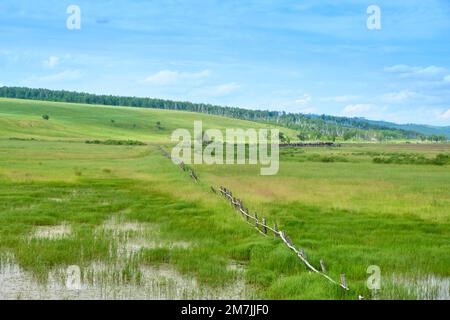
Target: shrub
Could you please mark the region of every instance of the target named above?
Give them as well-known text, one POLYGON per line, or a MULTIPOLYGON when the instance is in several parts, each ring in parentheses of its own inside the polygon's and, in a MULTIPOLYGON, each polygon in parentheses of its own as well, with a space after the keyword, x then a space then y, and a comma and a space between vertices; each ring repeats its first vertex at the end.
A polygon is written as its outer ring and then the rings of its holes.
POLYGON ((102 140, 86 140, 85 143, 88 144, 94 144, 113 145, 126 145, 139 146, 143 146, 147 144, 145 143, 140 141, 134 140, 113 140, 109 139, 111 140, 100 141, 102 140))
POLYGON ((374 157, 372 162, 379 164, 405 164, 428 165, 443 165, 450 164, 450 155, 446 154, 438 154, 435 158, 429 159, 422 155, 412 154, 403 154, 394 154, 390 156, 386 157, 374 157))
POLYGON ((446 154, 438 154, 435 159, 433 159, 434 164, 439 165, 443 165, 450 164, 450 155, 446 154))
POLYGON ((50 118, 48 114, 44 114, 43 116, 42 114, 42 118, 45 120, 49 120, 50 118))

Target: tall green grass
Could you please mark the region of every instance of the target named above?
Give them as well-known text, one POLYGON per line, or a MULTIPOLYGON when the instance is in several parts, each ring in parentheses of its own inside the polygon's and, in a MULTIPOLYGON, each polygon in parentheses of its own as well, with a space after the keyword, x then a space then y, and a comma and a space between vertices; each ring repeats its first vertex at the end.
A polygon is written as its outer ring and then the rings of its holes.
MULTIPOLYGON (((260 177, 258 165, 193 166, 201 181, 195 184, 190 177, 162 155, 158 147, 161 143, 170 147, 170 130, 179 127, 191 128, 193 119, 204 119, 206 127, 258 127, 252 123, 209 116, 158 110, 142 110, 9 100, 0 99, 0 254, 13 254, 20 266, 44 282, 50 269, 72 265, 86 266, 95 261, 114 263, 118 258, 112 249, 120 245, 113 233, 97 231, 112 217, 120 217, 122 221, 157 226, 160 231, 159 238, 163 243, 188 242, 188 247, 173 247, 144 248, 122 269, 124 278, 139 277, 136 266, 170 264, 182 273, 194 276, 204 285, 219 287, 234 281, 236 272, 227 268, 232 261, 245 265, 245 282, 256 292, 255 297, 279 299, 354 299, 359 294, 371 297, 366 285, 368 265, 379 265, 385 278, 394 274, 413 279, 431 274, 449 278, 450 246, 448 241, 450 234, 450 171, 448 165, 436 166, 412 164, 374 164, 372 158, 383 155, 420 154, 428 160, 449 152, 449 145, 347 145, 341 148, 297 149, 282 149, 279 175, 260 177), (227 202, 210 191, 210 185, 229 187, 249 208, 287 232, 296 246, 304 248, 310 260, 317 266, 320 259, 324 260, 331 276, 336 279, 344 272, 352 291, 348 294, 306 270, 297 257, 276 238, 262 236, 246 224, 227 202), (56 226, 68 224, 72 231, 69 236, 59 239, 37 239, 32 236, 39 226, 56 226), (85 140, 139 140, 149 145, 86 144, 85 140), (51 119, 44 121, 40 116, 48 113, 51 119), (163 129, 154 127, 159 120, 163 129)), ((388 289, 393 298, 415 298, 400 286, 388 289)))

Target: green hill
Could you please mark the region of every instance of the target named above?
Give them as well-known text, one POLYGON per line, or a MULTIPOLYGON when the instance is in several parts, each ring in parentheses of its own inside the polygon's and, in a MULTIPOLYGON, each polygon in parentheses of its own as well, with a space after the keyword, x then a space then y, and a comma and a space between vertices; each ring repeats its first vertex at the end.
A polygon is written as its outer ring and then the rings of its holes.
POLYGON ((171 133, 178 128, 185 128, 192 131, 195 120, 202 120, 204 129, 215 128, 224 130, 228 128, 252 128, 256 129, 272 127, 281 129, 286 135, 295 136, 295 131, 277 126, 218 116, 182 111, 148 109, 128 107, 106 106, 40 101, 9 99, 1 99, 0 100, 0 138, 29 138, 49 140, 57 139, 62 140, 77 140, 100 139, 135 140, 161 142, 169 142, 171 133), (49 120, 43 119, 42 115, 49 115, 49 120))
POLYGON ((122 106, 151 109, 180 110, 252 121, 285 127, 296 131, 290 135, 290 139, 332 141, 338 140, 353 141, 381 141, 415 139, 424 139, 423 134, 409 129, 390 126, 370 122, 364 119, 339 117, 322 115, 309 115, 290 113, 279 111, 250 110, 241 108, 217 106, 208 104, 199 104, 150 98, 127 97, 73 92, 58 90, 39 89, 15 87, 0 87, 0 97, 9 98, 38 100, 116 106, 122 106))

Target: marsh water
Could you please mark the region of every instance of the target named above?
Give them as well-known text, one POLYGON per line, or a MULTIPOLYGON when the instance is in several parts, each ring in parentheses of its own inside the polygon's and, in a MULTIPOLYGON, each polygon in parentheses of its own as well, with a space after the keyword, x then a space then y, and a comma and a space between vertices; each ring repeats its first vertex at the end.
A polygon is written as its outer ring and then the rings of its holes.
POLYGON ((2 259, 0 266, 0 299, 114 299, 149 299, 153 300, 172 299, 243 299, 253 296, 247 289, 244 280, 238 278, 232 283, 222 288, 213 288, 200 285, 194 278, 182 275, 169 265, 162 265, 158 267, 150 267, 146 266, 139 269, 140 275, 139 281, 125 281, 116 276, 120 269, 100 263, 95 263, 81 271, 80 283, 67 284, 71 277, 70 268, 64 269, 57 269, 49 272, 47 280, 43 283, 34 278, 32 274, 24 270, 11 259, 2 259))
MULTIPOLYGON (((69 266, 51 268, 44 277, 37 277, 32 271, 23 269, 12 254, 3 254, 0 258, 0 299, 146 299, 156 300, 175 299, 216 299, 233 300, 258 298, 254 289, 247 285, 244 278, 245 266, 236 261, 230 261, 226 269, 234 276, 225 286, 214 287, 199 283, 195 277, 180 273, 172 266, 168 264, 151 265, 132 263, 142 250, 158 248, 177 249, 188 249, 196 244, 185 241, 167 241, 161 237, 158 225, 126 221, 114 216, 96 229, 97 236, 108 237, 111 241, 110 255, 113 259, 106 261, 93 261, 83 267, 69 266)), ((450 278, 427 275, 412 278, 404 275, 393 275, 383 279, 381 291, 373 293, 372 299, 409 299, 432 300, 450 300, 450 278)), ((73 236, 70 225, 62 224, 57 226, 37 227, 26 239, 44 241, 54 241, 73 236)))
MULTIPOLYGON (((110 253, 111 259, 107 261, 94 261, 83 267, 75 266, 67 266, 50 269, 43 279, 38 277, 30 270, 24 270, 12 254, 3 254, 0 259, 0 299, 131 299, 149 299, 153 300, 172 299, 251 299, 255 293, 246 285, 243 277, 244 267, 230 260, 228 270, 233 270, 234 277, 225 286, 213 287, 199 283, 195 277, 182 274, 169 264, 161 264, 153 266, 145 264, 134 263, 142 250, 155 248, 182 249, 190 248, 193 244, 188 242, 180 241, 168 241, 160 238, 158 225, 129 222, 113 217, 95 230, 98 236, 109 237, 112 243, 110 253)), ((72 231, 69 225, 63 224, 58 226, 46 227, 37 227, 27 238, 30 242, 34 239, 40 241, 55 241, 72 236, 72 231)))

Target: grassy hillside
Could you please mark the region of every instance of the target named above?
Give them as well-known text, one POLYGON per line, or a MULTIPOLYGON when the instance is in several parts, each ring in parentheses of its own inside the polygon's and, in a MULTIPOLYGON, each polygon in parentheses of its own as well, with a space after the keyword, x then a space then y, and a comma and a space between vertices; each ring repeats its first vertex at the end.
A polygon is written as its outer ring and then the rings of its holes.
POLYGON ((205 128, 246 127, 257 128, 263 124, 188 112, 0 99, 0 257, 5 265, 12 264, 21 270, 12 274, 4 267, 0 273, 0 297, 21 298, 37 297, 97 298, 222 298, 325 299, 355 299, 360 294, 370 299, 371 293, 366 286, 368 265, 380 265, 383 278, 381 298, 447 298, 450 258, 450 215, 450 168, 448 164, 436 165, 432 162, 414 163, 419 158, 433 159, 439 155, 450 155, 449 144, 419 145, 346 145, 342 148, 303 149, 299 148, 282 149, 279 175, 262 178, 257 165, 194 166, 201 180, 197 183, 160 153, 159 146, 170 148, 170 134, 176 127, 192 128, 193 120, 203 120, 205 128), (341 273, 346 274, 351 291, 345 292, 312 273, 278 239, 263 236, 250 226, 220 197, 211 192, 210 185, 229 187, 249 208, 287 232, 296 246, 303 248, 316 267, 323 258, 331 278, 338 279, 341 273), (71 265, 81 266, 84 286, 77 297, 64 290, 64 270, 71 265), (85 144, 90 139, 138 140, 148 142, 148 146, 85 144), (408 160, 400 164, 375 162, 378 157, 408 160), (43 114, 49 114, 50 120, 41 119, 43 114), (57 289, 45 290, 46 283, 57 289), (159 120, 162 130, 155 125, 159 120))
POLYGON ((230 128, 277 128, 289 135, 294 135, 294 131, 282 127, 217 116, 201 114, 183 111, 161 110, 123 107, 101 106, 13 99, 0 99, 0 138, 8 138, 12 137, 23 138, 80 140, 87 139, 131 139, 147 141, 168 141, 172 132, 179 128, 185 128, 192 131, 195 120, 204 122, 204 129, 213 128, 221 129, 230 128), (50 120, 43 120, 42 115, 49 115, 50 120))
POLYGON ((117 106, 124 106, 155 109, 190 111, 239 119, 254 121, 282 126, 296 131, 295 135, 288 135, 291 139, 328 141, 332 140, 359 141, 387 141, 426 138, 417 132, 380 124, 357 118, 351 118, 321 115, 307 115, 296 113, 288 113, 281 111, 253 110, 234 107, 228 107, 199 103, 195 103, 148 98, 102 95, 78 92, 20 87, 5 87, 0 87, 0 97, 77 103, 117 106))

